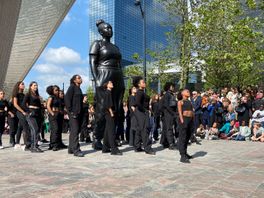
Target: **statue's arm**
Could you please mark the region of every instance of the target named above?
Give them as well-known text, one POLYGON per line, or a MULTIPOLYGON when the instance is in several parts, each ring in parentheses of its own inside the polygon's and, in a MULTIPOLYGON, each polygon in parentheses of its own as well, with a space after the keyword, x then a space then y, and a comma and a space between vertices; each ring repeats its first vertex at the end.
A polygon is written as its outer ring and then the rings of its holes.
POLYGON ((97 76, 97 68, 99 56, 99 50, 100 48, 99 41, 95 41, 91 46, 90 48, 89 57, 89 62, 91 70, 92 75, 95 80, 97 76))

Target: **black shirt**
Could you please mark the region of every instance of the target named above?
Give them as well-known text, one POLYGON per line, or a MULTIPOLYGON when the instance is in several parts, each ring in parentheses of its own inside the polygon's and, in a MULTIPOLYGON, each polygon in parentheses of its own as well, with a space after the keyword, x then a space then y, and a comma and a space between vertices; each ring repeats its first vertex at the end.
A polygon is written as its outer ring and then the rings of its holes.
POLYGON ((72 113, 76 115, 81 113, 82 112, 83 104, 83 96, 82 91, 79 87, 74 84, 71 84, 67 91, 66 95, 65 96, 65 104, 67 109, 69 113, 72 113))
POLYGON ((107 42, 100 40, 96 40, 91 46, 89 55, 97 55, 98 57, 98 66, 115 67, 119 68, 120 66, 121 54, 118 47, 115 45, 109 42, 107 42))
POLYGON ((0 111, 3 111, 8 110, 8 102, 5 100, 0 100, 0 111))
POLYGON ((193 111, 193 107, 191 101, 187 100, 181 100, 183 101, 182 110, 183 111, 193 111))
POLYGON ((108 109, 113 107, 112 95, 110 90, 106 90, 105 92, 105 96, 104 105, 105 112, 109 112, 108 109))
POLYGON ((60 103, 62 103, 61 99, 55 96, 50 96, 50 97, 52 100, 51 104, 51 108, 55 107, 56 108, 61 108, 62 104, 60 103))
POLYGON ((16 93, 18 94, 13 97, 17 98, 17 102, 18 106, 22 107, 20 106, 22 106, 25 95, 24 93, 16 93))
POLYGON ((145 95, 144 90, 138 89, 136 96, 136 102, 135 104, 138 110, 142 112, 144 112, 147 110, 143 107, 146 107, 144 106, 146 99, 146 93, 145 95))
POLYGON ((177 104, 176 99, 172 92, 168 91, 167 91, 163 97, 164 98, 163 105, 164 109, 168 111, 169 113, 174 115, 174 114, 176 111, 177 104))
POLYGON ((29 106, 35 106, 41 108, 41 103, 40 98, 39 96, 29 95, 31 94, 26 94, 24 98, 22 106, 26 108, 27 108, 27 104, 29 106))

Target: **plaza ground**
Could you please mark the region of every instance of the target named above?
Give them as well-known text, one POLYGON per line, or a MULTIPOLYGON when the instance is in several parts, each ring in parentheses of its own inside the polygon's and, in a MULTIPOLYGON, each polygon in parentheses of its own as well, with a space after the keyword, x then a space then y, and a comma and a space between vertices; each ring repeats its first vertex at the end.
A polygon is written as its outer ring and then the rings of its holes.
MULTIPOLYGON (((151 198, 156 197, 173 198, 198 197, 205 198, 232 197, 236 198, 241 197, 264 197, 264 143, 242 142, 226 141, 222 140, 216 141, 210 141, 204 140, 201 145, 192 144, 189 148, 189 153, 195 156, 191 161, 191 164, 183 164, 178 161, 180 157, 178 151, 163 150, 158 142, 152 146, 157 152, 156 156, 147 155, 143 153, 135 153, 127 144, 119 148, 123 151, 123 156, 113 156, 94 151, 89 144, 81 144, 81 149, 87 154, 82 158, 78 158, 68 154, 66 149, 55 152, 46 150, 47 144, 42 145, 41 148, 48 151, 41 153, 33 153, 12 148, 6 148, 0 151, 0 197, 5 198, 13 197, 16 198, 44 197, 51 198, 67 197, 84 198, 100 198, 123 197, 130 198, 147 197, 151 198)), ((3 135, 4 146, 8 145, 9 135, 3 135)), ((68 134, 63 134, 64 142, 68 143, 68 134)))

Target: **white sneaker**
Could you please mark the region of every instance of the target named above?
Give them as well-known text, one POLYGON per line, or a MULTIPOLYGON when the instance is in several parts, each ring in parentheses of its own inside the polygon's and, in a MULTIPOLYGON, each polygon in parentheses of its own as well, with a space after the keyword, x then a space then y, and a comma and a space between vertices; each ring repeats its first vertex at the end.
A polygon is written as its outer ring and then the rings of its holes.
POLYGON ((0 146, 0 149, 4 149, 4 147, 2 146, 0 146))
POLYGON ((20 149, 21 147, 21 145, 19 144, 15 144, 14 149, 20 149))
POLYGON ((40 141, 38 141, 38 145, 42 145, 43 143, 40 141))
POLYGON ((21 146, 21 148, 24 152, 25 151, 26 145, 22 145, 24 146, 21 146))

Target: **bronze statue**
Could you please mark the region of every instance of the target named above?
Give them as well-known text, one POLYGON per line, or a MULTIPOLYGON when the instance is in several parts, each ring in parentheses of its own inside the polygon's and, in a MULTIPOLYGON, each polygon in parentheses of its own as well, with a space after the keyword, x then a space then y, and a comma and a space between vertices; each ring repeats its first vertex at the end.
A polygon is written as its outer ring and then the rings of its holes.
POLYGON ((122 103, 125 87, 124 85, 123 74, 121 66, 121 54, 117 46, 110 42, 113 33, 111 25, 107 23, 102 20, 98 20, 96 23, 98 30, 103 39, 94 41, 90 48, 90 52, 89 54, 91 71, 95 82, 96 98, 95 96, 96 104, 96 110, 95 117, 96 121, 95 130, 94 136, 95 140, 93 145, 95 149, 101 149, 102 147, 101 140, 103 136, 105 124, 103 109, 104 96, 104 92, 103 85, 107 82, 112 80, 114 87, 112 91, 112 96, 114 107, 115 121, 116 125, 122 118, 123 109, 122 103))

